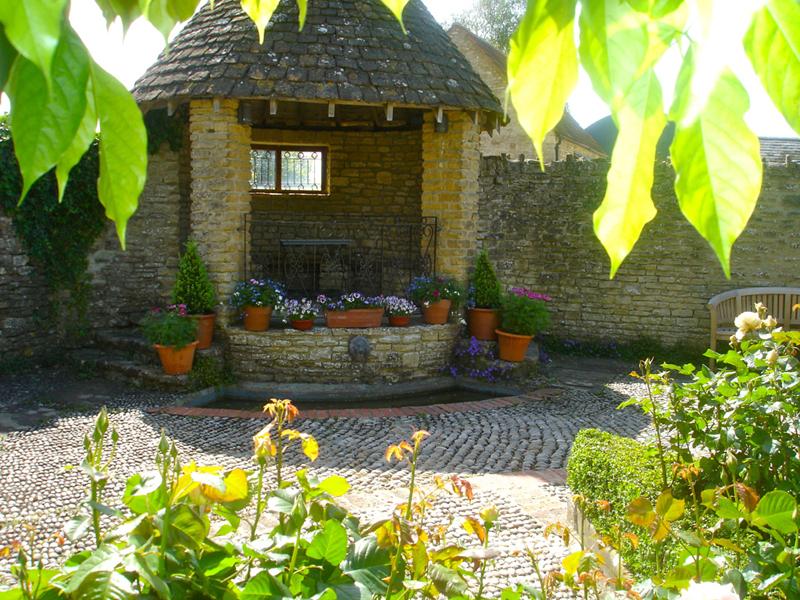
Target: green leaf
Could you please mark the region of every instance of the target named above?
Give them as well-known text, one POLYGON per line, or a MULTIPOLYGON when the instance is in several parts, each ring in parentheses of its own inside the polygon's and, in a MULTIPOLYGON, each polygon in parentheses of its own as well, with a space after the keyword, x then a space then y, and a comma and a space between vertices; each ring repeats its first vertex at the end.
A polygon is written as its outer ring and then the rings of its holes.
POLYGON ((98 181, 98 192, 100 200, 106 210, 106 216, 114 222, 121 244, 124 250, 127 222, 137 209, 139 196, 144 186, 147 168, 146 133, 141 112, 132 97, 122 84, 93 62, 91 69, 92 82, 101 131, 100 148, 100 173, 98 181))
POLYGON ((342 567, 343 572, 357 582, 363 585, 373 594, 385 594, 387 586, 384 580, 390 575, 390 555, 388 550, 380 548, 374 535, 359 540, 350 546, 346 560, 342 567))
POLYGON ((779 490, 773 490, 762 497, 752 515, 752 524, 761 527, 767 526, 783 534, 789 534, 799 531, 796 521, 797 503, 789 493, 779 490))
POLYGON ((162 487, 162 476, 154 470, 131 476, 127 481, 122 501, 134 514, 155 514, 166 505, 166 496, 162 487))
POLYGON ((25 58, 18 58, 14 63, 6 90, 11 100, 10 126, 24 183, 21 195, 23 200, 32 185, 43 175, 52 169, 70 146, 80 126, 86 110, 86 89, 89 73, 89 59, 87 51, 78 37, 71 29, 67 28, 54 55, 52 63, 52 88, 49 92, 47 83, 37 66, 25 58))
POLYGON ((334 475, 323 480, 318 484, 319 489, 335 497, 340 497, 347 493, 350 489, 350 485, 344 477, 334 475))
POLYGON ((209 528, 208 521, 200 516, 191 508, 188 505, 182 504, 172 508, 169 521, 170 529, 170 534, 175 536, 175 543, 179 543, 189 548, 199 548, 208 535, 209 528))
POLYGON ((542 146, 546 135, 556 126, 563 116, 565 104, 578 80, 578 59, 574 36, 574 17, 576 0, 538 0, 528 2, 528 9, 511 41, 508 59, 508 95, 512 102, 520 124, 532 140, 542 167, 544 163, 542 146))
POLYGON ((709 243, 717 255, 727 277, 730 277, 730 255, 733 244, 745 228, 755 208, 760 193, 763 169, 758 138, 745 123, 744 116, 749 107, 749 97, 743 86, 730 71, 724 72, 708 99, 705 110, 688 122, 684 122, 688 108, 694 103, 691 99, 692 59, 688 57, 679 77, 673 114, 677 123, 675 136, 670 151, 676 172, 675 189, 681 210, 688 220, 709 243))
POLYGON ((241 600, 274 600, 275 598, 292 597, 292 593, 267 571, 262 571, 250 579, 242 590, 240 597, 241 600))
POLYGON ((647 13, 656 18, 662 17, 676 10, 684 4, 684 0, 626 0, 628 4, 638 11, 647 13))
POLYGON ((159 558, 157 554, 152 552, 144 553, 137 551, 126 558, 126 568, 131 571, 137 574, 141 580, 145 582, 157 593, 159 598, 170 598, 171 594, 167 583, 158 575, 159 563, 159 558))
POLYGON ((346 531, 341 524, 332 520, 330 520, 325 523, 324 529, 315 535, 310 544, 307 550, 307 555, 312 558, 326 561, 334 566, 338 565, 343 561, 347 554, 347 549, 348 539, 346 531))
POLYGON ((256 26, 259 34, 259 42, 263 45, 264 39, 265 31, 275 10, 279 4, 279 0, 241 0, 242 8, 248 16, 252 19, 256 26))
POLYGON ((175 20, 180 21, 188 20, 195 12, 199 3, 199 0, 168 0, 168 10, 175 20))
POLYGON ((115 547, 108 544, 102 544, 83 561, 77 567, 70 575, 63 591, 67 594, 72 594, 77 592, 82 586, 85 579, 95 572, 107 572, 117 567, 122 561, 122 557, 115 547))
POLYGON ((304 27, 307 15, 308 0, 297 0, 297 4, 299 13, 299 30, 302 31, 304 27))
POLYGON ((755 70, 772 100, 795 131, 800 133, 800 4, 795 0, 769 0, 766 5, 755 14, 752 24, 744 39, 745 49, 755 70))
POLYGON ((119 15, 123 25, 123 31, 126 32, 130 26, 141 14, 140 0, 97 0, 98 5, 100 5, 106 19, 109 24, 119 15))
POLYGON ((16 50, 5 35, 4 26, 0 22, 0 93, 2 93, 8 80, 11 69, 18 54, 16 50))
POLYGON ((0 22, 4 25, 6 37, 21 55, 25 57, 38 68, 46 84, 49 89, 52 66, 56 49, 62 36, 62 24, 66 0, 4 0, 0 5, 0 22))
POLYGON ((657 141, 666 124, 660 85, 654 72, 650 70, 647 74, 636 82, 614 113, 619 132, 612 155, 611 165, 607 175, 607 187, 603 202, 594 214, 594 230, 610 257, 612 278, 639 238, 645 225, 655 217, 656 209, 651 196, 657 141))
POLYGON ((91 574, 86 578, 77 593, 77 596, 83 600, 123 600, 137 597, 137 594, 129 580, 121 574, 115 571, 99 571, 91 574))
POLYGON ((403 22, 403 13, 405 8, 408 3, 408 0, 382 0, 382 3, 389 9, 399 22, 402 28, 404 33, 406 33, 405 26, 403 22))
POLYGON ((97 124, 97 116, 94 104, 94 96, 90 80, 88 79, 86 89, 86 109, 78 129, 72 141, 62 155, 57 164, 56 169, 59 197, 59 202, 62 200, 71 170, 80 160, 88 149, 95 137, 97 124))
POLYGON ((653 22, 649 16, 634 9, 627 3, 620 0, 582 0, 582 9, 580 17, 580 49, 581 63, 591 78, 593 86, 602 99, 612 106, 612 113, 616 108, 615 103, 625 98, 633 86, 652 69, 681 30, 686 17, 686 11, 681 11, 665 19, 653 22))
POLYGON ((64 530, 66 537, 71 541, 79 540, 89 529, 92 523, 90 515, 86 514, 79 514, 74 517, 65 525, 64 530))
POLYGON ((674 498, 669 490, 665 490, 660 495, 657 501, 655 509, 656 513, 663 519, 668 522, 672 522, 678 519, 684 514, 685 504, 685 500, 679 500, 674 498))
POLYGON ((428 567, 428 574, 438 591, 446 597, 451 598, 457 595, 462 595, 468 593, 469 587, 463 576, 456 570, 437 563, 431 563, 428 567))
POLYGON ((163 36, 166 42, 170 33, 176 24, 177 20, 170 9, 171 0, 141 0, 140 5, 142 14, 163 36))

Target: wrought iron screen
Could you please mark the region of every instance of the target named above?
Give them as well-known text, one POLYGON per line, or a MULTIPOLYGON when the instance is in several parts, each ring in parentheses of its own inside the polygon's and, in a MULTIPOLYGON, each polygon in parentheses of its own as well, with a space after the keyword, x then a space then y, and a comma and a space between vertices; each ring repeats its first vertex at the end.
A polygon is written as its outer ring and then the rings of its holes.
POLYGON ((257 211, 245 216, 244 231, 244 248, 250 248, 249 256, 245 256, 246 277, 268 277, 284 282, 290 294, 300 296, 313 296, 320 293, 335 294, 357 291, 372 294, 401 294, 415 275, 434 274, 436 261, 437 221, 435 217, 423 217, 418 220, 357 217, 337 215, 302 217, 257 211))
POLYGON ((317 193, 326 192, 326 166, 327 152, 325 148, 312 148, 252 147, 251 152, 251 189, 257 192, 317 193))

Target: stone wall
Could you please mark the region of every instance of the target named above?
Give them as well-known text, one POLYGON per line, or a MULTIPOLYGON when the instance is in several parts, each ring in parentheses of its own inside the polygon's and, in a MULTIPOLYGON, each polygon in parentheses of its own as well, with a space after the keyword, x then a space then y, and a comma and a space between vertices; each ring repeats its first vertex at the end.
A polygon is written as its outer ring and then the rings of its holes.
POLYGON ((406 328, 332 329, 321 327, 305 332, 288 329, 271 329, 266 332, 248 332, 238 327, 229 326, 224 330, 230 347, 229 358, 235 374, 243 380, 316 383, 381 382, 391 383, 440 375, 448 364, 453 346, 461 327, 456 324, 439 326, 419 325, 406 328), (350 340, 357 336, 363 336, 371 345, 371 352, 365 364, 355 361, 349 355, 350 340))
POLYGON ((653 196, 660 215, 646 227, 641 240, 613 280, 609 280, 609 262, 592 229, 592 213, 600 203, 604 194, 607 165, 604 161, 584 162, 569 161, 553 164, 543 174, 536 162, 513 162, 494 157, 482 160, 479 245, 488 249, 504 284, 524 285, 553 296, 553 335, 579 340, 629 342, 648 337, 666 346, 679 344, 702 347, 708 343, 709 325, 708 299, 721 291, 752 286, 800 286, 800 165, 766 168, 762 197, 748 228, 733 248, 731 281, 726 280, 714 254, 706 243, 680 214, 672 187, 674 175, 668 164, 658 164, 653 196))
POLYGON ((91 254, 89 272, 92 276, 92 291, 89 313, 90 323, 99 327, 126 326, 139 321, 150 307, 164 305, 169 298, 177 270, 181 236, 180 153, 170 150, 166 142, 157 154, 148 157, 148 172, 146 184, 139 201, 139 208, 128 224, 126 251, 121 250, 114 226, 110 222, 91 254))
POLYGON ((16 235, 11 218, 7 217, 0 213, 0 361, 12 355, 32 355, 45 350, 54 343, 55 333, 50 314, 50 307, 46 282, 36 271, 16 235))

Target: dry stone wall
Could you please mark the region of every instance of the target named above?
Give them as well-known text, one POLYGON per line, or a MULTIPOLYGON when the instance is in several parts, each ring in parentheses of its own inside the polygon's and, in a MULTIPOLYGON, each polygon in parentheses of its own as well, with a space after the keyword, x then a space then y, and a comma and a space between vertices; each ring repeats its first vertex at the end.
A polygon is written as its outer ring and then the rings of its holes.
POLYGON ((607 164, 603 161, 553 163, 544 174, 535 162, 514 162, 499 158, 485 158, 482 162, 480 181, 480 220, 478 243, 489 251, 504 284, 524 285, 554 296, 552 333, 558 337, 583 341, 612 341, 626 344, 645 338, 666 346, 685 345, 701 348, 709 342, 709 313, 705 304, 713 295, 731 289, 755 286, 800 286, 800 165, 766 168, 761 199, 748 228, 733 249, 731 281, 727 280, 708 245, 680 214, 673 189, 674 173, 668 164, 658 164, 653 196, 659 212, 613 281, 609 279, 609 261, 592 231, 592 214, 604 197, 607 164))

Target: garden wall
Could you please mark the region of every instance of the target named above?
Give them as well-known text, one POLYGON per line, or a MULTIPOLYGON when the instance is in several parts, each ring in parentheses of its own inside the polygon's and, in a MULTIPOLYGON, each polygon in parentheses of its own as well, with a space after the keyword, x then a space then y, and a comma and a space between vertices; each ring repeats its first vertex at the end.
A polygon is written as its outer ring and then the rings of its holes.
POLYGON ((658 164, 653 196, 660 214, 647 226, 639 243, 613 280, 609 280, 609 262, 592 229, 592 214, 603 198, 607 165, 604 161, 580 162, 572 160, 551 164, 543 174, 537 162, 516 162, 494 157, 482 159, 479 245, 488 249, 504 283, 530 287, 554 296, 552 333, 560 338, 588 341, 630 343, 646 337, 664 346, 679 345, 701 347, 709 342, 709 314, 705 304, 714 295, 725 290, 754 286, 800 286, 800 165, 766 168, 762 196, 750 224, 733 249, 731 281, 727 281, 711 249, 679 212, 673 189, 674 173, 668 164, 658 164))
POLYGON ((54 330, 50 313, 46 281, 36 271, 15 233, 12 219, 0 213, 0 362, 13 354, 34 354, 44 350, 54 342, 54 330))

